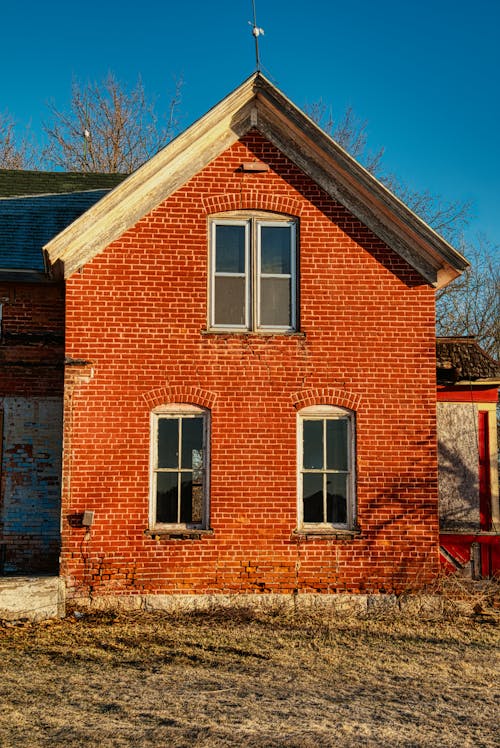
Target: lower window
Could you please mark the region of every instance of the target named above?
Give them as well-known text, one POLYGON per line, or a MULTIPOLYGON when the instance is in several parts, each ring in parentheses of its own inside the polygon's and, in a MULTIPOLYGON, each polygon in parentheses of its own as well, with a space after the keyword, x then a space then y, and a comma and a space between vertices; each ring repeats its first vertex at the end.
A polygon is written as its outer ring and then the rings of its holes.
POLYGON ((351 529, 354 525, 354 413, 346 409, 330 406, 312 406, 301 411, 299 415, 298 444, 299 471, 298 482, 299 498, 298 502, 299 528, 312 528, 325 529, 332 528, 351 529))
POLYGON ((207 527, 208 504, 207 473, 208 415, 203 409, 192 406, 169 406, 153 412, 151 424, 151 478, 150 523, 153 528, 170 527, 201 528, 207 527))

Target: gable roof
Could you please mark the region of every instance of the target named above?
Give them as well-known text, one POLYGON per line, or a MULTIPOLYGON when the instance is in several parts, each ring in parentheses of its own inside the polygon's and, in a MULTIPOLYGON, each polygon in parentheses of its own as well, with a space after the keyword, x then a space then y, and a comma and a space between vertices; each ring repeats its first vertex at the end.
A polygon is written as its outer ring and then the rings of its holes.
POLYGON ((418 271, 427 282, 440 288, 458 275, 469 265, 464 257, 418 217, 290 101, 260 73, 256 73, 141 167, 85 214, 48 243, 45 248, 52 263, 60 259, 64 264, 66 278, 102 251, 106 246, 158 205, 196 173, 251 129, 256 128, 286 156, 418 271))
POLYGON ((478 384, 500 384, 500 364, 490 357, 479 345, 474 337, 442 337, 436 339, 437 379, 439 384, 474 383, 478 384))

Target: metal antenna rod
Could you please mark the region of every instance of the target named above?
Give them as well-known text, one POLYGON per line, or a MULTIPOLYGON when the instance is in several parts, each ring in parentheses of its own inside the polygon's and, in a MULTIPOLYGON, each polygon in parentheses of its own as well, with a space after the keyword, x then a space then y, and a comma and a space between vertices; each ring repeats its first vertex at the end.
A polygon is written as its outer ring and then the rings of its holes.
POLYGON ((254 37, 255 43, 256 69, 257 72, 260 72, 261 67, 260 63, 259 44, 258 37, 264 33, 263 29, 257 26, 256 15, 256 9, 255 0, 252 0, 253 16, 253 20, 252 33, 254 37))

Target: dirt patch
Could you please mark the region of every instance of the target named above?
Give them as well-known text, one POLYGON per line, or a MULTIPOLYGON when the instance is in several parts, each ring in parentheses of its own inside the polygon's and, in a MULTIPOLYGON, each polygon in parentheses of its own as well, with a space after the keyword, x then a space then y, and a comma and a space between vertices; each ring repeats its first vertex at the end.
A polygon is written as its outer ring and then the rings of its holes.
POLYGON ((112 746, 234 746, 306 748, 320 746, 471 746, 487 748, 498 745, 498 621, 496 616, 431 622, 373 619, 346 619, 332 614, 300 615, 240 610, 195 614, 96 614, 39 624, 7 625, 0 629, 1 680, 0 745, 6 748, 17 746, 112 746))

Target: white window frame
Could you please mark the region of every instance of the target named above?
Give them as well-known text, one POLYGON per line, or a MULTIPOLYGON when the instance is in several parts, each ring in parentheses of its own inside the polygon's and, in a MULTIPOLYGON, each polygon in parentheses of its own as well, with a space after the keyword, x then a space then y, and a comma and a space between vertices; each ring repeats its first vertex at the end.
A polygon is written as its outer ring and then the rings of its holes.
POLYGON ((215 329, 228 329, 245 331, 250 328, 250 317, 251 309, 250 298, 251 294, 250 283, 250 231, 251 225, 249 220, 225 219, 227 220, 213 220, 211 223, 211 257, 210 266, 211 270, 210 275, 210 326, 215 329), (240 325, 215 324, 215 283, 216 277, 241 277, 241 274, 215 272, 216 229, 218 225, 245 226, 245 260, 244 264, 245 292, 245 323, 240 325))
POLYGON ((230 217, 218 216, 210 218, 210 253, 209 310, 208 329, 250 332, 294 332, 297 327, 297 221, 289 216, 253 214, 242 217, 230 217), (245 226, 245 324, 238 325, 215 322, 215 277, 241 277, 241 274, 215 272, 216 228, 220 225, 245 226), (273 226, 289 226, 291 244, 291 274, 261 274, 261 228, 273 226), (290 300, 291 324, 280 326, 262 324, 260 320, 261 314, 261 280, 264 277, 290 278, 290 300))
POLYGON ((154 409, 150 415, 150 480, 149 503, 149 529, 156 531, 175 529, 208 529, 209 522, 210 448, 210 413, 207 409, 187 404, 169 404, 154 409), (157 475, 161 472, 183 472, 182 468, 175 470, 158 468, 158 424, 162 419, 171 418, 179 418, 186 419, 196 417, 203 417, 203 461, 202 465, 203 483, 202 512, 202 523, 162 523, 156 521, 157 511, 157 475))
MULTIPOLYGON (((356 456, 355 413, 348 409, 336 406, 326 405, 318 405, 304 408, 297 415, 297 507, 298 529, 304 531, 351 530, 355 528, 356 508, 356 476, 355 472, 356 456), (348 471, 328 470, 325 461, 323 469, 313 470, 303 468, 303 427, 304 421, 315 420, 324 421, 346 419, 348 426, 347 446, 348 454, 348 471), (303 501, 303 475, 315 473, 325 476, 329 474, 341 473, 347 475, 347 492, 346 523, 340 523, 320 522, 322 523, 304 522, 303 501)), ((326 502, 325 490, 323 486, 323 498, 326 502)), ((326 449, 326 443, 323 438, 323 449, 326 449)))

